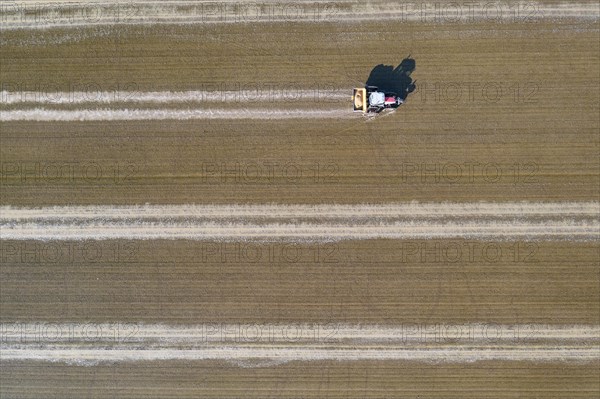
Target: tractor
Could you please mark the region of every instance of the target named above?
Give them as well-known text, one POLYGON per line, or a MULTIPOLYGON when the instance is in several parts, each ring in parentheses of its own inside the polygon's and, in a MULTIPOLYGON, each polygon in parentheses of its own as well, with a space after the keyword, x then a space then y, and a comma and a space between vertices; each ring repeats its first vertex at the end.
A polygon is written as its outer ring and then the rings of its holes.
POLYGON ((353 109, 355 112, 372 113, 378 113, 386 109, 396 109, 404 102, 399 95, 395 93, 379 91, 378 87, 374 86, 366 86, 363 88, 354 88, 352 100, 353 100, 353 109))

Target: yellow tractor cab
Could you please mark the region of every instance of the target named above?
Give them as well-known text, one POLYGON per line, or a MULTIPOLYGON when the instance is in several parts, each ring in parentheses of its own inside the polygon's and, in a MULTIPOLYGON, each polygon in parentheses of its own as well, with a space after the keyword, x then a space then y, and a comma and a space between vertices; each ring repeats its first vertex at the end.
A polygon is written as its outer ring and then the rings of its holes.
POLYGON ((353 99, 353 110, 356 112, 367 112, 367 99, 366 97, 367 93, 366 88, 355 88, 354 87, 352 101, 353 99))

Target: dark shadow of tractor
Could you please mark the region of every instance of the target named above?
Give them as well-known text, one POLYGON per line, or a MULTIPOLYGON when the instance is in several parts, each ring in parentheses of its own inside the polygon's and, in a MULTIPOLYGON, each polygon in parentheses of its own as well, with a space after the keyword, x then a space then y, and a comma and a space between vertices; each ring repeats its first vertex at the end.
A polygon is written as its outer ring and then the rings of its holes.
POLYGON ((355 111, 371 112, 380 112, 384 109, 389 108, 395 109, 405 102, 406 98, 416 89, 416 81, 412 81, 411 74, 416 70, 416 61, 408 55, 395 69, 392 65, 379 64, 373 68, 367 80, 365 89, 355 89, 354 96, 355 103, 354 108, 355 111))

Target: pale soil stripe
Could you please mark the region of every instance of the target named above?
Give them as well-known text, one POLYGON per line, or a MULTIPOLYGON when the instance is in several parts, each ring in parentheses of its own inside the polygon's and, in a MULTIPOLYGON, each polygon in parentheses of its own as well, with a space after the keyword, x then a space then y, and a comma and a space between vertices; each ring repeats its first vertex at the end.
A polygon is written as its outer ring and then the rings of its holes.
POLYGON ((210 323, 191 325, 171 325, 124 322, 110 323, 63 323, 33 322, 24 323, 0 323, 0 341, 5 344, 26 343, 57 345, 80 341, 93 343, 97 345, 146 342, 151 344, 158 343, 163 347, 179 345, 242 343, 246 344, 283 343, 296 344, 309 343, 330 345, 344 343, 358 343, 365 345, 384 343, 391 344, 429 345, 434 344, 458 345, 471 344, 480 346, 509 345, 517 346, 524 343, 534 341, 540 343, 554 341, 566 343, 600 343, 600 325, 506 324, 486 323, 453 323, 421 324, 409 323, 391 326, 369 325, 350 325, 338 323, 312 324, 301 323, 289 324, 245 323, 234 324, 210 323))
POLYGON ((547 347, 525 346, 518 348, 475 348, 471 347, 447 348, 398 349, 392 348, 362 348, 342 349, 295 346, 289 347, 237 347, 231 346, 194 349, 89 349, 84 347, 69 349, 36 349, 2 348, 2 363, 13 361, 41 361, 85 365, 91 365, 107 362, 131 362, 169 360, 218 360, 234 362, 245 361, 264 361, 277 364, 293 361, 321 361, 325 360, 346 361, 381 360, 414 361, 440 363, 468 363, 482 361, 568 362, 587 363, 600 361, 599 348, 563 347, 547 347))
POLYGON ((570 326, 550 325, 507 325, 485 324, 398 326, 391 327, 334 325, 263 325, 259 328, 269 336, 259 336, 252 324, 230 325, 211 324, 190 326, 140 325, 132 323, 119 323, 119 329, 115 329, 115 324, 15 324, 3 324, 2 345, 2 361, 31 360, 90 365, 107 362, 169 360, 221 360, 237 362, 258 361, 276 363, 295 361, 335 360, 344 361, 369 360, 398 360, 453 363, 495 360, 545 362, 592 362, 600 360, 600 326, 574 325, 570 326))
POLYGON ((331 242, 345 240, 388 239, 442 239, 451 238, 481 240, 505 240, 550 241, 554 240, 587 241, 600 239, 600 224, 597 220, 580 222, 576 224, 570 220, 547 223, 509 222, 438 223, 423 223, 401 222, 389 224, 373 223, 366 225, 339 224, 267 224, 263 225, 234 223, 222 224, 210 223, 170 224, 165 222, 145 223, 95 223, 81 227, 75 223, 58 225, 39 224, 3 225, 1 238, 9 240, 40 240, 44 241, 59 240, 112 240, 119 239, 142 240, 182 240, 250 241, 269 242, 281 241, 294 242, 331 242))
POLYGON ((593 20, 598 18, 600 13, 597 2, 558 3, 513 1, 495 2, 484 1, 450 2, 413 1, 409 2, 372 1, 333 2, 321 3, 310 0, 279 1, 263 0, 258 2, 243 3, 238 1, 204 2, 176 1, 145 1, 115 2, 97 1, 92 2, 48 1, 39 3, 31 1, 11 2, 0 7, 0 17, 3 23, 3 29, 41 29, 55 27, 85 27, 101 25, 132 25, 169 23, 188 24, 242 23, 283 22, 335 22, 386 21, 444 23, 466 23, 480 21, 510 21, 514 22, 544 19, 572 18, 593 20))
POLYGON ((448 202, 434 203, 413 202, 382 204, 320 204, 316 205, 294 204, 230 204, 220 205, 216 204, 204 205, 195 204, 173 205, 133 205, 117 206, 105 205, 73 206, 62 206, 35 208, 26 208, 6 206, 0 207, 0 221, 10 222, 43 218, 78 219, 127 219, 150 218, 154 219, 167 218, 224 218, 228 219, 241 218, 384 218, 411 217, 435 218, 452 217, 540 217, 567 216, 581 217, 588 216, 597 218, 600 214, 600 202, 595 201, 587 202, 507 202, 499 203, 489 202, 455 203, 448 202))
POLYGON ((123 109, 114 110, 106 109, 57 110, 40 108, 21 110, 0 111, 0 121, 43 121, 48 122, 59 121, 63 122, 82 121, 110 121, 163 120, 196 120, 219 119, 259 119, 263 120, 290 119, 323 119, 356 117, 361 116, 352 112, 351 108, 320 109, 233 109, 229 110, 217 109, 123 109))
POLYGON ((431 204, 345 205, 296 206, 276 205, 218 206, 178 206, 110 207, 104 206, 25 209, 2 207, 0 220, 1 238, 10 240, 174 239, 237 241, 251 240, 262 241, 328 241, 372 239, 463 238, 482 240, 598 240, 600 236, 600 221, 597 202, 583 203, 531 203, 431 204))
POLYGON ((310 101, 337 100, 349 100, 351 96, 351 90, 343 89, 319 88, 312 90, 294 88, 291 84, 289 88, 273 88, 273 90, 258 90, 249 85, 247 87, 241 86, 239 90, 188 91, 176 92, 167 91, 159 92, 119 91, 95 91, 71 92, 36 92, 32 91, 18 92, 0 91, 0 103, 5 105, 26 103, 31 104, 46 104, 53 105, 76 104, 102 104, 125 103, 155 103, 160 104, 218 102, 228 103, 235 102, 269 102, 274 101, 289 103, 303 100, 310 101))

